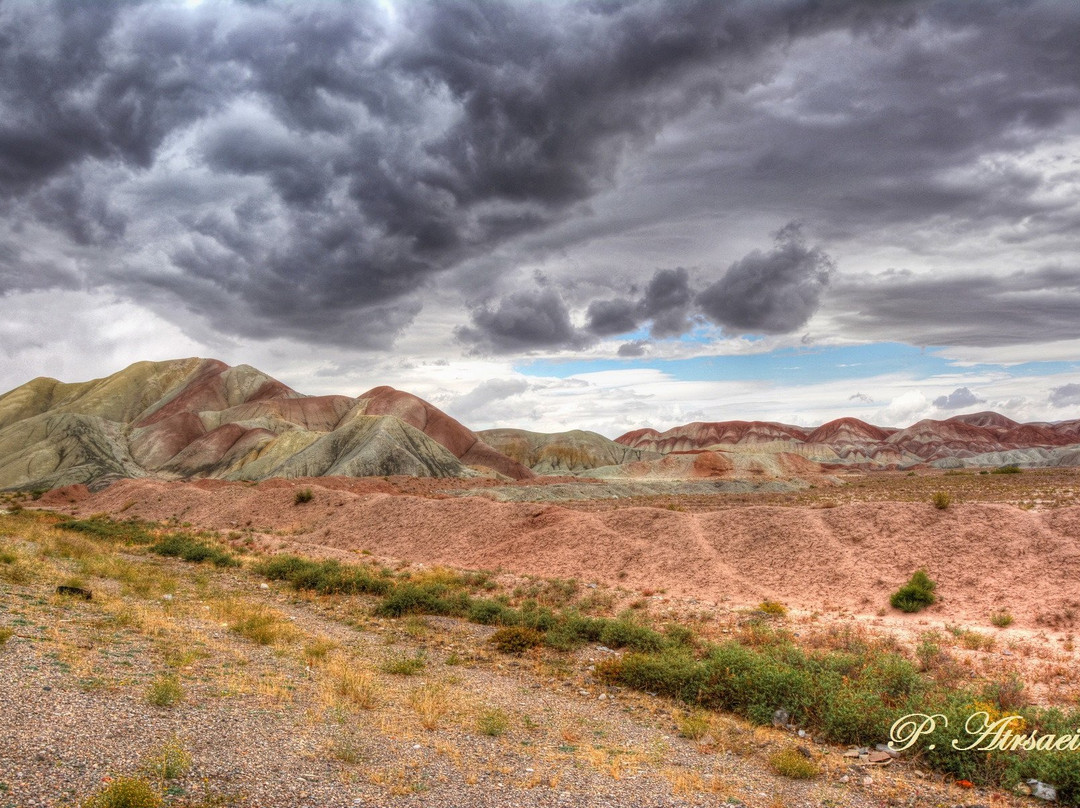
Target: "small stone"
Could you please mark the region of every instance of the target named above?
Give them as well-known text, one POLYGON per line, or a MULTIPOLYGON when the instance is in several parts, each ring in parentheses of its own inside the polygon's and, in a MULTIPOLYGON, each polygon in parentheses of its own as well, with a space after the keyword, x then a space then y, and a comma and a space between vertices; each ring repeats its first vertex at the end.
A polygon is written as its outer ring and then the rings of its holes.
POLYGON ((864 776, 862 780, 862 786, 868 786, 873 784, 873 779, 869 776, 864 776))
POLYGON ((868 754, 868 761, 873 764, 877 764, 890 763, 892 760, 892 756, 886 752, 875 751, 868 754))
POLYGON ((876 745, 875 748, 877 751, 882 752, 889 754, 893 758, 900 758, 900 752, 889 747, 887 744, 882 743, 876 745))
POLYGON ((162 596, 162 600, 167 601, 172 601, 173 599, 173 595, 171 594, 165 594, 162 596))
POLYGON ((800 745, 796 747, 796 751, 803 756, 808 759, 813 759, 813 755, 811 751, 804 746, 800 745))
POLYGON ((786 725, 790 719, 790 715, 784 709, 777 709, 774 714, 772 721, 774 727, 780 728, 786 725))
POLYGON ((797 733, 799 738, 803 738, 807 737, 807 734, 805 730, 801 729, 799 729, 797 733))
POLYGON ((603 693, 601 693, 598 697, 599 702, 600 701, 604 701, 608 699, 608 698, 607 694, 603 693))
POLYGON ((849 749, 843 753, 843 757, 848 758, 859 758, 859 749, 849 749))
POLYGON ((266 583, 260 583, 259 587, 263 590, 267 590, 271 587, 266 583))

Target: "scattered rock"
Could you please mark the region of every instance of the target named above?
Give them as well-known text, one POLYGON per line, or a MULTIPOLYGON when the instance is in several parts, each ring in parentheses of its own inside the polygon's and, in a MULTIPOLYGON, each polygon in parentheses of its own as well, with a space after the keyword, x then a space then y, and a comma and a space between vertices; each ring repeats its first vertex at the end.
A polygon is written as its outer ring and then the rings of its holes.
POLYGON ((892 757, 888 752, 875 751, 868 754, 868 762, 874 764, 884 764, 891 763, 892 757))
POLYGON ((784 727, 790 719, 790 716, 788 712, 782 709, 777 709, 774 714, 772 721, 774 727, 779 728, 784 727))
POLYGON ((1055 787, 1034 779, 1028 779, 1027 784, 1031 790, 1031 796, 1048 801, 1057 801, 1057 793, 1055 787))

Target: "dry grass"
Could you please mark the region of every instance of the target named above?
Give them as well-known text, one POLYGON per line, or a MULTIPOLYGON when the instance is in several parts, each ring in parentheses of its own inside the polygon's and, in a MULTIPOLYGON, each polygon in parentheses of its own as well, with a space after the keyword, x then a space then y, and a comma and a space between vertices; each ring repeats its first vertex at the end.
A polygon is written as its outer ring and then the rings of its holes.
POLYGON ((343 654, 334 654, 326 661, 323 687, 328 703, 335 705, 343 704, 367 710, 373 709, 378 705, 379 689, 374 674, 360 666, 357 661, 343 654))
POLYGON ((427 683, 409 692, 408 703, 420 718, 421 724, 426 730, 432 731, 438 729, 440 721, 450 712, 450 702, 446 687, 437 683, 427 683))

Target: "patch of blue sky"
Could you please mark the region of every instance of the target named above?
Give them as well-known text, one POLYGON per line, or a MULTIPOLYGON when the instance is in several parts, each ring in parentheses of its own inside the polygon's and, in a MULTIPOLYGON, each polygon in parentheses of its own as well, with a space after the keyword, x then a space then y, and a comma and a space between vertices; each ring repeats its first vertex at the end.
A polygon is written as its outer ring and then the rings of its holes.
POLYGON ((903 374, 915 381, 945 374, 973 375, 987 372, 1006 373, 1011 376, 1036 376, 1078 371, 1080 363, 1061 361, 1032 362, 1008 365, 982 364, 959 364, 937 355, 934 348, 922 349, 902 343, 885 342, 847 346, 810 346, 803 348, 785 348, 763 353, 670 359, 659 358, 534 360, 517 364, 514 369, 523 375, 562 378, 604 371, 636 369, 658 369, 678 381, 782 381, 788 384, 807 384, 849 379, 858 379, 889 374, 903 374))

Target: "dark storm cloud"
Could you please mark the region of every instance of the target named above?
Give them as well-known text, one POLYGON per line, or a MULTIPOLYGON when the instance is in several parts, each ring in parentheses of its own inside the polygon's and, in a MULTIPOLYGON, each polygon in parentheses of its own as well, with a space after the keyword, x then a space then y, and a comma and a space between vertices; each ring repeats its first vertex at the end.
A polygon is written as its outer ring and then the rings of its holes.
POLYGON ((806 246, 798 226, 793 222, 777 233, 775 247, 768 252, 754 251, 732 265, 721 279, 703 290, 696 299, 705 316, 731 333, 774 334, 789 333, 804 325, 818 308, 821 296, 828 285, 833 271, 833 262, 820 248, 806 246))
POLYGON ((968 387, 961 387, 954 390, 950 395, 942 395, 933 400, 933 405, 938 408, 947 410, 965 408, 981 403, 985 403, 984 399, 978 398, 968 387))
POLYGON ((589 337, 580 333, 572 324, 566 304, 554 289, 544 288, 534 291, 524 291, 511 294, 501 299, 494 307, 483 305, 472 311, 472 327, 459 327, 456 331, 457 338, 478 353, 510 353, 544 348, 555 349, 582 347, 590 341, 589 337))
POLYGON ((1051 389, 1049 400, 1051 405, 1055 407, 1080 406, 1080 384, 1072 383, 1051 389))
MULTIPOLYGON (((461 338, 478 351, 570 346, 648 326, 653 338, 681 335, 701 312, 730 332, 783 333, 800 327, 816 311, 831 277, 824 253, 792 240, 743 259, 696 297, 684 269, 626 268, 627 288, 593 300, 581 292, 515 292, 517 266, 530 263, 522 240, 589 213, 595 196, 632 178, 659 134, 684 124, 667 171, 679 206, 697 217, 719 209, 761 211, 768 217, 815 216, 815 232, 840 240, 900 222, 947 221, 950 228, 973 231, 998 222, 1025 222, 1007 236, 1016 243, 1075 232, 1080 216, 1069 194, 1046 193, 1050 179, 1066 183, 1069 167, 999 160, 1067 135, 1080 100, 1080 5, 1064 3, 857 2, 853 0, 526 3, 455 0, 397 5, 391 14, 375 3, 76 3, 0 2, 0 239, 26 247, 0 260, 7 293, 59 285, 105 287, 181 321, 194 312, 226 332, 385 347, 418 313, 417 291, 448 270, 497 260, 504 269, 473 282, 469 298, 495 301, 477 310, 461 338), (585 336, 571 325, 566 306, 587 310, 585 336), (522 314, 535 302, 536 323, 522 314)), ((1017 325, 996 319, 1002 298, 1017 304, 1015 282, 972 293, 978 316, 944 311, 937 297, 921 309, 903 290, 935 294, 950 289, 895 278, 902 300, 874 302, 866 289, 891 283, 849 284, 851 299, 831 294, 837 320, 863 332, 893 326, 910 311, 916 335, 958 334, 972 344, 989 344, 1003 327, 1018 341, 1066 331, 1076 297, 1030 288, 1028 301, 1050 303, 1048 324, 1023 331, 1034 319, 1021 306, 1017 325)), ((676 214, 657 208, 656 223, 676 214)))
POLYGON ((643 322, 651 322, 650 335, 656 338, 679 336, 690 328, 689 315, 693 294, 690 285, 688 272, 682 268, 656 270, 639 299, 617 298, 594 301, 587 308, 587 330, 598 336, 608 336, 635 331, 643 322))
POLYGON ((834 315, 845 331, 863 338, 892 340, 899 335, 916 344, 926 346, 999 346, 1080 338, 1080 271, 1053 267, 995 277, 989 274, 952 276, 942 273, 919 275, 905 271, 892 271, 864 278, 848 277, 833 284, 832 295, 843 309, 834 315))
MULTIPOLYGON (((612 181, 624 156, 651 140, 661 127, 693 109, 762 80, 775 68, 767 56, 796 39, 832 29, 877 30, 908 21, 900 5, 870 12, 860 3, 717 4, 708 0, 675 4, 643 2, 540 4, 454 2, 401 5, 396 23, 374 4, 210 3, 194 8, 158 3, 5 3, 0 12, 0 191, 10 221, 52 227, 78 246, 112 246, 125 258, 123 271, 100 274, 96 264, 81 266, 88 287, 105 283, 171 314, 186 309, 211 317, 222 330, 259 336, 273 318, 283 333, 355 344, 371 329, 400 328, 417 310, 409 295, 437 273, 517 236, 558 222, 612 181), (118 192, 124 182, 186 182, 203 202, 181 213, 167 203, 139 206, 118 192), (197 187, 226 175, 239 180, 225 196, 211 200, 197 187), (134 244, 154 257, 127 260, 134 244), (90 176, 100 192, 86 192, 90 176)), ((677 278, 672 289, 655 289, 658 304, 645 311, 659 335, 685 328, 677 278)))

